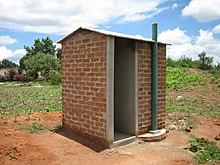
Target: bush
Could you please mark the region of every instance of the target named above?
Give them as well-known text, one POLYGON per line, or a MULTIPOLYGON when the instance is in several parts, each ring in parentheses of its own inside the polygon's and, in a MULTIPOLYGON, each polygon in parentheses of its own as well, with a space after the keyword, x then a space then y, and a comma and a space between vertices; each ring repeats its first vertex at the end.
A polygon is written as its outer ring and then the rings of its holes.
POLYGON ((5 82, 6 80, 5 76, 0 75, 0 82, 5 82))
POLYGON ((13 79, 13 80, 18 81, 26 81, 26 75, 24 74, 18 74, 14 76, 13 79))
POLYGON ((213 61, 213 57, 208 57, 206 56, 206 52, 203 51, 203 52, 198 55, 200 64, 199 63, 199 68, 203 70, 210 70, 212 66, 213 61))
POLYGON ((25 72, 25 70, 20 68, 18 70, 18 74, 24 74, 25 72))
POLYGON ((206 139, 202 138, 199 138, 195 136, 191 135, 191 139, 192 138, 188 143, 190 144, 189 150, 195 153, 195 154, 194 158, 199 162, 197 163, 202 163, 202 164, 206 163, 210 163, 212 164, 216 163, 220 161, 220 151, 216 145, 216 142, 211 142, 206 139))
POLYGON ((14 77, 17 73, 18 72, 14 69, 10 69, 12 70, 9 70, 9 79, 11 82, 14 78, 14 77))
POLYGON ((45 54, 39 53, 25 61, 25 63, 27 70, 27 78, 32 81, 33 80, 37 79, 40 74, 40 76, 41 78, 47 81, 49 78, 49 72, 52 70, 57 70, 57 71, 61 70, 61 62, 60 60, 55 58, 55 56, 49 54, 45 54))
POLYGON ((167 76, 166 80, 166 84, 167 88, 172 88, 176 90, 186 87, 200 85, 204 85, 206 81, 206 78, 202 76, 195 74, 193 74, 187 73, 186 69, 176 68, 172 68, 168 67, 167 69, 166 76, 167 76))
POLYGON ((192 60, 192 58, 189 58, 185 56, 183 56, 178 60, 172 60, 169 56, 166 61, 168 67, 175 67, 179 68, 179 67, 194 68, 198 68, 198 67, 200 63, 198 60, 192 60))
POLYGON ((15 69, 10 69, 12 70, 7 71, 3 74, 5 74, 6 81, 13 81, 14 76, 18 73, 17 72, 15 69))
POLYGON ((49 73, 49 77, 48 75, 49 79, 49 82, 53 85, 59 85, 61 82, 61 76, 60 72, 59 72, 56 70, 51 70, 49 73))
POLYGON ((28 81, 32 81, 38 78, 38 73, 34 71, 30 70, 27 70, 27 79, 28 81))
POLYGON ((214 77, 216 80, 220 75, 220 64, 219 64, 215 66, 212 66, 210 70, 209 71, 214 77))

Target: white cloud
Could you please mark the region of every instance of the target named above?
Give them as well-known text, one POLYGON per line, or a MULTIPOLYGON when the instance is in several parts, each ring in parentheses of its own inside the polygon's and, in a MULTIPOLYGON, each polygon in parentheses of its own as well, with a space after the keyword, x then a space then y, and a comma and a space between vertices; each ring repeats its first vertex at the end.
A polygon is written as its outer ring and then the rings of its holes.
POLYGON ((178 7, 178 5, 179 4, 175 3, 172 5, 172 9, 174 9, 178 7))
POLYGON ((213 33, 220 33, 220 24, 218 25, 216 25, 213 29, 213 31, 212 29, 213 33))
POLYGON ((11 50, 4 46, 0 46, 0 60, 7 59, 9 59, 18 64, 19 60, 25 53, 25 49, 18 49, 14 51, 11 50))
POLYGON ((182 15, 185 16, 191 16, 193 17, 200 22, 206 22, 214 20, 216 20, 220 19, 220 9, 219 11, 220 5, 220 1, 218 0, 202 0, 204 1, 198 0, 191 0, 191 1, 188 6, 185 7, 182 11, 182 15))
POLYGON ((189 58, 195 59, 193 60, 198 59, 198 54, 199 54, 203 51, 207 52, 207 56, 214 57, 214 63, 220 62, 220 53, 219 55, 220 49, 220 40, 214 38, 213 32, 209 31, 201 30, 199 31, 199 35, 194 38, 192 38, 186 35, 184 30, 182 30, 177 27, 177 28, 173 30, 169 30, 161 32, 158 36, 158 41, 171 43, 172 45, 167 47, 167 56, 172 58, 174 59, 178 59, 182 56, 191 57, 189 58))
POLYGON ((158 40, 162 41, 160 42, 165 42, 177 45, 188 43, 191 41, 191 38, 184 33, 186 32, 182 30, 177 27, 177 28, 173 30, 169 30, 161 32, 159 36, 158 35, 158 40))
POLYGON ((17 42, 17 39, 13 38, 12 38, 9 36, 0 36, 0 45, 2 45, 13 44, 17 42))
POLYGON ((155 1, 147 0, 123 0, 119 1, 115 0, 95 0, 91 1, 87 0, 74 1, 70 0, 46 0, 37 0, 39 1, 31 0, 15 0, 13 1, 0 1, 0 27, 7 28, 15 28, 21 30, 35 32, 48 33, 65 34, 70 31, 74 28, 80 26, 85 26, 96 27, 101 24, 107 23, 111 21, 117 20, 117 22, 132 22, 141 20, 149 18, 151 16, 163 11, 163 9, 157 7, 166 1, 162 0, 153 0, 155 1))
POLYGON ((135 22, 151 18, 159 13, 168 9, 170 8, 166 7, 163 7, 165 8, 153 8, 155 9, 149 12, 141 13, 139 13, 129 14, 125 16, 124 17, 124 18, 117 22, 121 23, 130 22, 135 22))
POLYGON ((54 47, 55 45, 57 50, 57 48, 62 48, 62 45, 58 43, 53 43, 54 47))

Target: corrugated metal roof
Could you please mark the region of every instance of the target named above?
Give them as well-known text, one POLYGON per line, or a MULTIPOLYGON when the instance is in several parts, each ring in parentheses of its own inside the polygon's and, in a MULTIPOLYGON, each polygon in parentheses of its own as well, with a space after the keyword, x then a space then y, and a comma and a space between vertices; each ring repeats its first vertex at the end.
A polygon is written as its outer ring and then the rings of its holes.
MULTIPOLYGON (((132 35, 125 34, 114 32, 103 30, 99 29, 95 29, 86 27, 79 27, 79 28, 69 34, 63 38, 56 42, 60 43, 66 39, 74 33, 80 29, 88 30, 91 31, 95 32, 109 36, 118 37, 130 39, 142 41, 149 42, 153 42, 155 41, 147 38, 145 38, 139 35, 134 36, 132 35)), ((157 42, 160 43, 165 44, 167 45, 171 45, 167 43, 157 42)))

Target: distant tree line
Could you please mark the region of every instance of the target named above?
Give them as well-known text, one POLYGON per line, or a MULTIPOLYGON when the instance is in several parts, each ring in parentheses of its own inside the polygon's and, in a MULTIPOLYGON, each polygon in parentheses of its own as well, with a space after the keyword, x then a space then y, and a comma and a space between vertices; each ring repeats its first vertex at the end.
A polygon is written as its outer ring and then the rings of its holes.
POLYGON ((30 46, 24 46, 25 51, 26 49, 26 54, 21 58, 19 62, 19 66, 11 61, 7 59, 0 61, 0 69, 3 68, 7 68, 7 71, 6 71, 4 76, 0 74, 0 81, 6 81, 19 80, 24 81, 28 80, 29 81, 38 80, 49 81, 53 84, 60 84, 61 80, 61 49, 56 47, 53 43, 51 39, 48 37, 47 38, 37 39, 34 40, 34 42, 33 46, 29 47, 30 46), (27 71, 25 76, 24 76, 23 70, 27 71), (13 69, 8 69, 11 68, 13 69))
MULTIPOLYGON (((19 68, 21 69, 25 69, 27 74, 26 75, 27 80, 32 81, 37 79, 41 79, 45 81, 49 81, 53 84, 59 84, 61 81, 61 49, 56 47, 53 43, 52 40, 47 37, 48 38, 36 39, 35 40, 33 46, 29 47, 30 46, 24 46, 25 51, 26 49, 26 54, 21 58, 19 62, 19 68)), ((220 63, 213 65, 213 57, 208 57, 204 51, 202 53, 198 54, 198 60, 191 60, 193 59, 185 56, 183 56, 178 60, 174 60, 168 57, 166 61, 168 67, 177 67, 196 68, 204 70, 208 70, 210 72, 215 76, 220 76, 220 63)), ((0 61, 0 69, 3 68, 14 68, 18 67, 16 64, 6 59, 0 61)))
POLYGON ((220 63, 213 65, 213 57, 209 57, 205 54, 207 53, 203 51, 202 53, 198 54, 198 60, 194 60, 191 58, 184 56, 183 56, 178 60, 174 60, 169 57, 167 58, 166 62, 168 67, 181 67, 192 68, 196 68, 209 71, 211 73, 215 76, 220 76, 220 63))
POLYGON ((11 61, 7 59, 2 59, 4 60, 0 61, 0 69, 3 68, 14 68, 18 67, 18 65, 11 61))

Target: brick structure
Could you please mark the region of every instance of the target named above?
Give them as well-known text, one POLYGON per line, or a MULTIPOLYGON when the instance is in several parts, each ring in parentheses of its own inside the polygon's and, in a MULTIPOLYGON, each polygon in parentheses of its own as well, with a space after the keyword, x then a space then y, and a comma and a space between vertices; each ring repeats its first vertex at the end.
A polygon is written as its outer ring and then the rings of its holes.
MULTIPOLYGON (((139 113, 138 120, 138 134, 141 134, 146 132, 150 129, 151 125, 151 50, 152 46, 151 45, 152 43, 140 41, 138 43, 138 115, 139 113)), ((159 128, 163 128, 165 124, 165 111, 166 99, 165 101, 166 95, 166 62, 166 45, 164 44, 159 44, 158 47, 158 126, 159 128)))
MULTIPOLYGON (((109 147, 117 140, 116 131, 134 136, 147 132, 151 126, 151 48, 154 41, 131 36, 108 32, 85 28, 80 28, 59 41, 62 45, 62 100, 63 126, 72 131, 86 137, 97 141, 105 147, 109 147), (126 99, 132 104, 127 108, 133 113, 129 115, 128 111, 120 110, 120 106, 114 98, 122 98, 126 103, 126 99), (125 86, 126 90, 118 92, 131 91, 131 93, 118 94, 117 91, 125 86), (126 77, 120 80, 120 74, 117 78, 117 72, 121 72, 126 77), (123 127, 129 127, 129 125, 133 125, 127 131, 123 131, 123 127), (117 127, 116 121, 123 126, 122 128, 117 127), (128 83, 120 84, 126 78, 128 83), (130 57, 125 57, 127 55, 123 55, 123 51, 130 57), (131 71, 131 77, 127 70, 131 71), (116 87, 119 82, 119 88, 116 87), (128 65, 127 69, 124 65, 128 65), (114 109, 119 109, 118 112, 114 109)), ((166 70, 166 44, 160 43, 158 45, 158 128, 164 128, 165 124, 165 92, 166 70)))

